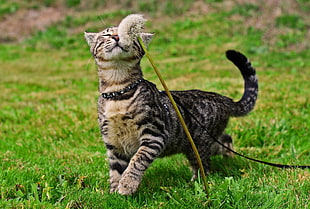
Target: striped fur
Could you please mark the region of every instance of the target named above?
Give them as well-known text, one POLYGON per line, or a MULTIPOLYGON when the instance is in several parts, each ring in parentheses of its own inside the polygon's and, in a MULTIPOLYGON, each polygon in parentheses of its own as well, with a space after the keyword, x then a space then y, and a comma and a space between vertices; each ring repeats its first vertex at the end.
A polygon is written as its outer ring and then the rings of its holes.
MULTIPOLYGON (((111 92, 121 92, 110 98, 98 97, 98 120, 103 139, 106 145, 108 158, 110 166, 110 192, 118 192, 124 195, 130 195, 136 192, 145 171, 156 158, 178 153, 184 153, 196 173, 198 168, 194 154, 166 94, 158 90, 155 85, 148 81, 144 80, 129 90, 123 91, 129 86, 143 77, 140 65, 140 61, 144 53, 136 39, 131 46, 122 46, 119 40, 118 27, 112 27, 98 33, 84 33, 98 67, 99 85, 99 92, 104 94, 111 92)), ((245 56, 238 52, 230 50, 226 55, 239 69, 245 81, 245 90, 242 99, 237 102, 219 94, 197 90, 179 91, 173 91, 172 93, 179 106, 195 142, 206 170, 209 170, 209 157, 218 154, 229 156, 232 154, 219 145, 211 138, 210 134, 232 148, 232 141, 229 135, 224 134, 224 130, 228 122, 230 116, 244 116, 253 109, 258 95, 258 84, 254 69, 245 56), (191 112, 205 127, 200 127, 187 111, 191 112)), ((145 43, 150 40, 152 34, 143 34, 145 43)))

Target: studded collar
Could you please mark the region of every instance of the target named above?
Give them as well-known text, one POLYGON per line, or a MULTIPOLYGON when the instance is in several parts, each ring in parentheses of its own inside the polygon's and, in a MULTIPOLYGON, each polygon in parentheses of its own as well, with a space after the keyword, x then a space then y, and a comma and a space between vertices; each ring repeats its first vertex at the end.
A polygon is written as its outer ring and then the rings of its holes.
POLYGON ((144 79, 140 79, 135 82, 129 85, 123 89, 119 91, 104 93, 101 94, 102 97, 106 99, 112 99, 112 98, 120 96, 126 93, 135 88, 143 81, 144 81, 144 79))

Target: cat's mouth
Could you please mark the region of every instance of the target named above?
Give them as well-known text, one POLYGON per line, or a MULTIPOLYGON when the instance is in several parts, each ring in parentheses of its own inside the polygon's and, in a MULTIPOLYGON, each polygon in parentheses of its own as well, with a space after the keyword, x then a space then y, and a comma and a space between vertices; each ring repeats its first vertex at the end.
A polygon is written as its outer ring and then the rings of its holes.
POLYGON ((128 54, 129 51, 120 45, 118 44, 120 43, 116 43, 115 46, 113 46, 110 50, 106 51, 106 52, 110 53, 114 51, 115 50, 119 50, 123 52, 127 52, 128 54))

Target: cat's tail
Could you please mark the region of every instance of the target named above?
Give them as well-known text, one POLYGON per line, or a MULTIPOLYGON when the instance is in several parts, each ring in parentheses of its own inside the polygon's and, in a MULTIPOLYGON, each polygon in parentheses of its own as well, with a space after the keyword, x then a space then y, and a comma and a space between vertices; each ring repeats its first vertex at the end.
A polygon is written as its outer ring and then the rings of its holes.
POLYGON ((238 117, 239 116, 243 116, 250 112, 254 107, 258 96, 258 80, 256 76, 256 72, 255 70, 251 65, 250 61, 244 55, 239 52, 233 50, 229 50, 227 51, 226 52, 226 57, 237 66, 241 73, 243 77, 244 81, 244 93, 242 97, 239 101, 234 103, 235 104, 232 109, 232 116, 238 117))

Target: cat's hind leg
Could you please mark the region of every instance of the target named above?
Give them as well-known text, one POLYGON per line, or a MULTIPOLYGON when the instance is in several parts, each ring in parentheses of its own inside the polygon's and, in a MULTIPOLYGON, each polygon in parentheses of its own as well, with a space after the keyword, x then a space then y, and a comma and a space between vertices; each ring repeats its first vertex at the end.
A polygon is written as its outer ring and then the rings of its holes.
POLYGON ((218 139, 219 143, 215 141, 212 145, 211 148, 212 156, 217 155, 221 155, 225 157, 233 157, 234 155, 232 151, 230 150, 233 150, 233 141, 231 136, 227 134, 222 134, 218 139), (228 148, 230 149, 227 149, 228 148))
MULTIPOLYGON (((201 160, 206 174, 209 174, 210 170, 210 157, 216 155, 221 155, 225 157, 233 157, 233 152, 232 152, 224 147, 227 147, 232 150, 233 150, 233 143, 232 138, 230 135, 226 134, 222 134, 218 139, 221 144, 220 144, 215 141, 209 146, 203 145, 205 146, 197 145, 201 160), (202 147, 207 150, 202 150, 202 148, 200 147, 202 147), (220 145, 223 144, 224 146, 220 145)), ((195 180, 197 177, 199 168, 196 157, 193 152, 191 152, 186 154, 187 157, 190 163, 191 167, 193 171, 193 175, 191 179, 191 181, 195 180)), ((206 140, 208 143, 208 141, 212 141, 212 139, 210 140, 206 140)))
MULTIPOLYGON (((206 151, 206 150, 210 150, 205 147, 207 146, 202 146, 196 145, 199 153, 202 164, 204 168, 205 173, 207 176, 210 172, 210 151, 206 151)), ((191 148, 191 152, 185 153, 187 158, 188 159, 191 166, 192 172, 193 170, 193 175, 191 179, 191 181, 194 181, 198 176, 199 165, 198 164, 197 159, 194 153, 191 148)))

